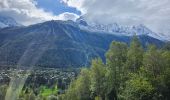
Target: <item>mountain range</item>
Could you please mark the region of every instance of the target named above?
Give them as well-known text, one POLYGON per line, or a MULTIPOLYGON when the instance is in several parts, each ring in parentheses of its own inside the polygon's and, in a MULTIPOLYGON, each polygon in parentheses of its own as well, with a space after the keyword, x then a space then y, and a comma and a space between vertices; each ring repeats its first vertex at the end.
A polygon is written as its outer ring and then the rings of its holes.
POLYGON ((78 18, 76 22, 70 20, 66 21, 56 20, 49 21, 28 26, 19 26, 19 28, 17 24, 11 27, 7 27, 0 29, 0 65, 10 65, 29 66, 33 66, 52 67, 59 68, 78 67, 89 66, 92 59, 100 56, 105 63, 105 54, 108 49, 111 42, 114 41, 124 42, 129 44, 131 39, 134 34, 136 34, 144 47, 148 44, 154 44, 160 47, 164 44, 166 40, 162 39, 163 38, 158 39, 158 35, 147 28, 143 25, 135 26, 131 28, 121 27, 117 24, 104 25, 90 24, 84 20, 78 18))
POLYGON ((96 32, 101 32, 113 34, 126 36, 141 35, 147 35, 151 37, 153 37, 160 40, 165 41, 169 41, 170 39, 170 37, 166 36, 163 34, 154 32, 148 28, 144 25, 140 24, 135 26, 126 26, 120 25, 116 23, 108 24, 102 24, 91 22, 86 21, 84 17, 81 17, 76 20, 76 21, 79 25, 81 29, 88 30, 96 32))

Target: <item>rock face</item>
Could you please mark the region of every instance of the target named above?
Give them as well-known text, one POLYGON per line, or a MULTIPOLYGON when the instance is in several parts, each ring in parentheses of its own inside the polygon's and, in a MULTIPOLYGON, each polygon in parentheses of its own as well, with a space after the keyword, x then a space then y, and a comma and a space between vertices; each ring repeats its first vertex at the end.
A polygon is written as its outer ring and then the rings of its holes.
MULTIPOLYGON (((65 68, 72 67, 79 67, 88 66, 93 58, 100 57, 105 61, 105 56, 104 58, 105 53, 108 49, 111 42, 113 41, 117 41, 129 43, 131 39, 131 36, 120 35, 112 34, 108 34, 104 32, 96 32, 82 29, 78 23, 71 21, 49 21, 42 23, 33 25, 26 27, 14 27, 4 28, 0 30, 0 64, 3 65, 15 65, 17 64, 21 66, 31 66, 33 65, 47 67, 65 68)), ((156 39, 145 34, 140 34, 139 38, 143 45, 144 46, 149 43, 156 44, 157 46, 161 46, 165 43, 160 40, 156 39)), ((87 24, 82 22, 83 26, 87 24)))

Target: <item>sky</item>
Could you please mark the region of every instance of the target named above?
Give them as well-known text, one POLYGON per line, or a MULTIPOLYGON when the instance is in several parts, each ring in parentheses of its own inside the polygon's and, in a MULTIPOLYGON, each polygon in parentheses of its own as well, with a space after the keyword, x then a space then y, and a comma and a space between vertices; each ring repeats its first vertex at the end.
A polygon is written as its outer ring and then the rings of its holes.
POLYGON ((83 16, 86 20, 90 22, 94 22, 104 24, 117 23, 123 25, 135 25, 142 24, 146 26, 155 32, 169 36, 170 36, 170 0, 0 0, 0 15, 2 15, 12 17, 18 22, 24 25, 28 25, 37 23, 49 20, 75 20, 80 17, 78 16, 83 16))
POLYGON ((61 0, 36 0, 37 4, 38 9, 39 8, 43 8, 46 12, 54 12, 52 13, 56 15, 66 12, 74 13, 78 15, 81 15, 81 12, 74 7, 70 7, 61 2, 61 0))

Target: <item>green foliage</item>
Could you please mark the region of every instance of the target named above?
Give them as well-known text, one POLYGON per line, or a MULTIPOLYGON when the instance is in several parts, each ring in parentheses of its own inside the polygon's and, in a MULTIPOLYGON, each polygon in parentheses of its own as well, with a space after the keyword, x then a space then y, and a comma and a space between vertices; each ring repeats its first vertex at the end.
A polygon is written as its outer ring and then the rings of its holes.
POLYGON ((149 72, 147 73, 151 75, 151 77, 155 77, 155 78, 159 75, 161 75, 164 69, 165 65, 164 64, 164 60, 162 56, 161 51, 156 49, 156 47, 152 45, 151 44, 148 48, 147 52, 144 54, 143 64, 147 70, 149 72))
POLYGON ((110 48, 106 54, 106 64, 103 63, 101 59, 96 59, 92 61, 92 63, 91 67, 87 72, 89 73, 82 76, 82 72, 80 75, 70 86, 66 93, 63 97, 66 97, 62 100, 169 100, 170 98, 169 93, 170 95, 170 52, 168 49, 164 49, 158 50, 155 46, 151 45, 149 45, 145 52, 137 38, 138 37, 134 36, 129 48, 126 44, 118 42, 113 42, 110 46, 110 48), (84 82, 83 78, 89 81, 90 82, 84 82), (88 75, 90 76, 86 77, 84 77, 88 75))
POLYGON ((165 66, 165 70, 164 79, 166 80, 164 80, 167 84, 168 82, 170 87, 170 51, 164 51, 162 54, 165 64, 166 68, 165 66))
POLYGON ((148 45, 148 50, 145 52, 143 61, 143 65, 146 71, 145 76, 146 74, 146 76, 152 84, 153 85, 155 89, 154 94, 155 94, 155 98, 159 99, 163 98, 164 91, 165 87, 163 80, 164 74, 165 76, 166 65, 166 61, 163 56, 164 53, 162 54, 163 51, 157 49, 154 45, 150 45, 149 47, 148 45))
POLYGON ((91 69, 90 69, 91 87, 92 95, 96 95, 103 98, 105 97, 107 83, 106 85, 106 68, 104 67, 105 65, 103 63, 101 59, 96 59, 92 61, 91 69))
MULTIPOLYGON (((170 100, 170 52, 168 47, 161 49, 157 49, 154 45, 150 45, 144 50, 141 45, 137 37, 134 36, 129 48, 126 43, 116 42, 112 42, 110 48, 106 54, 106 65, 100 58, 92 60, 91 68, 86 68, 82 69, 79 75, 76 79, 72 81, 69 87, 64 94, 57 95, 57 88, 47 88, 46 86, 42 86, 39 90, 38 95, 34 95, 36 94, 29 88, 25 88, 20 95, 20 100, 170 100)), ((0 96, 3 92, 0 92, 0 96)), ((2 89, 3 91, 3 86, 2 89)))
POLYGON ((165 64, 166 68, 170 68, 170 49, 169 51, 165 51, 162 53, 163 59, 165 62, 165 64))
POLYGON ((89 100, 90 98, 90 74, 89 70, 85 69, 82 69, 80 74, 78 78, 73 82, 72 83, 69 88, 66 92, 66 94, 64 94, 62 99, 65 100, 89 100))
POLYGON ((44 97, 47 97, 54 94, 57 94, 57 86, 53 89, 49 88, 45 86, 42 86, 41 88, 40 95, 44 97))
POLYGON ((19 96, 19 100, 36 100, 36 98, 37 98, 32 90, 27 88, 26 90, 22 91, 20 95, 19 96))
POLYGON ((151 100, 152 98, 153 93, 154 89, 154 88, 150 82, 149 82, 147 78, 144 77, 137 74, 131 74, 130 77, 131 75, 131 79, 130 79, 126 82, 126 86, 122 93, 123 94, 119 97, 122 99, 127 100, 151 100))
POLYGON ((115 87, 119 87, 119 85, 122 79, 122 77, 125 73, 125 69, 124 68, 127 56, 127 45, 124 43, 116 42, 112 42, 112 43, 109 50, 106 54, 107 63, 108 69, 107 74, 108 78, 108 82, 110 82, 109 85, 110 83, 110 87, 114 88, 115 87))
POLYGON ((127 44, 119 42, 112 42, 112 43, 109 50, 106 54, 106 61, 107 71, 106 75, 107 79, 107 95, 112 95, 117 94, 117 93, 119 89, 119 88, 123 82, 124 80, 124 76, 126 73, 125 69, 125 65, 127 57, 127 44))
POLYGON ((88 100, 90 97, 90 75, 88 74, 90 74, 88 70, 87 69, 83 69, 81 72, 81 74, 77 80, 77 87, 76 87, 78 91, 78 94, 77 92, 78 96, 77 94, 78 98, 81 100, 88 100))
POLYGON ((168 42, 164 45, 163 49, 166 50, 170 50, 170 42, 168 42))
POLYGON ((102 100, 101 97, 97 96, 96 95, 95 100, 102 100))
POLYGON ((127 70, 129 70, 131 72, 137 72, 140 67, 142 66, 143 54, 144 51, 137 37, 138 36, 134 36, 131 42, 130 47, 127 53, 127 63, 126 61, 127 70))

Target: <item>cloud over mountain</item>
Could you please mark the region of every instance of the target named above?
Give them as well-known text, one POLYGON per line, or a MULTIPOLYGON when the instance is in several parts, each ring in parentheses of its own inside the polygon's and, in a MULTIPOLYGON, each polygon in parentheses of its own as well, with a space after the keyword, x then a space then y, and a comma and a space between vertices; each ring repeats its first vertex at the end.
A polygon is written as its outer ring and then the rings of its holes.
POLYGON ((40 22, 54 19, 55 20, 68 20, 70 18, 71 20, 75 20, 78 16, 78 15, 71 13, 66 12, 59 15, 55 15, 51 12, 47 12, 42 8, 38 8, 36 5, 38 4, 33 0, 1 0, 0 3, 0 15, 12 17, 18 22, 25 25, 28 25, 40 22))
MULTIPOLYGON (((143 24, 155 32, 160 33, 164 33, 165 35, 170 37, 170 6, 170 1, 168 0, 161 0, 163 1, 157 0, 60 0, 61 4, 62 3, 66 4, 67 7, 73 7, 77 9, 79 11, 81 11, 82 15, 89 21, 91 21, 104 24, 108 24, 116 22, 116 23, 126 25, 134 25, 143 24)), ((55 15, 52 11, 50 12, 43 9, 44 8, 37 7, 37 3, 36 0, 1 0, 0 3, 0 15, 12 17, 18 22, 25 25, 29 25, 32 24, 49 20, 74 20, 80 16, 78 15, 65 10, 65 12, 58 15, 55 15)), ((55 2, 59 2, 59 1, 54 1, 55 4, 55 2)))
POLYGON ((143 24, 150 28, 154 31, 160 33, 165 33, 170 36, 170 11, 170 1, 168 0, 161 0, 163 1, 157 0, 62 0, 62 2, 63 2, 69 6, 74 7, 75 7, 81 11, 85 16, 88 20, 93 21, 100 23, 111 23, 116 22, 120 24, 129 25, 139 24, 143 24))

